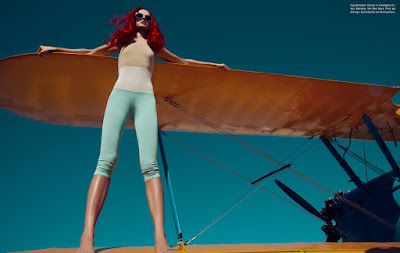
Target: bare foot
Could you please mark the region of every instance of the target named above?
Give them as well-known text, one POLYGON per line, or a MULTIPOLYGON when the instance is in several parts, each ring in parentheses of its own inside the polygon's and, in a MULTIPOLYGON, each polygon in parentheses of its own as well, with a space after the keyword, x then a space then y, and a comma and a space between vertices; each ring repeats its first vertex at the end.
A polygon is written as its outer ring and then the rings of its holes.
POLYGON ((155 245, 156 253, 171 253, 175 251, 175 250, 168 246, 167 240, 166 239, 165 234, 163 235, 155 235, 155 245))
POLYGON ((80 246, 76 253, 95 253, 94 244, 94 234, 88 233, 83 233, 81 237, 81 238, 80 246))

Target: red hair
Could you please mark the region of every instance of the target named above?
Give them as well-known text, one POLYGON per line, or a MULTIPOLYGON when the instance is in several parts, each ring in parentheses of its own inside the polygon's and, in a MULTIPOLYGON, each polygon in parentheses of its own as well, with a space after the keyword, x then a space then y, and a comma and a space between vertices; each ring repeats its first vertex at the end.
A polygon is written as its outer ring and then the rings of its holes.
MULTIPOLYGON (((136 36, 136 20, 135 13, 144 8, 142 7, 138 7, 134 9, 129 13, 121 16, 117 16, 114 14, 114 18, 119 18, 119 21, 112 19, 108 22, 118 25, 125 23, 122 27, 116 29, 113 33, 109 33, 113 36, 111 42, 107 42, 104 38, 104 43, 109 46, 113 46, 117 45, 119 49, 128 44, 132 36, 136 36)), ((152 19, 149 28, 147 36, 147 44, 151 47, 153 51, 158 52, 165 46, 165 42, 164 37, 153 15, 149 12, 152 19)))

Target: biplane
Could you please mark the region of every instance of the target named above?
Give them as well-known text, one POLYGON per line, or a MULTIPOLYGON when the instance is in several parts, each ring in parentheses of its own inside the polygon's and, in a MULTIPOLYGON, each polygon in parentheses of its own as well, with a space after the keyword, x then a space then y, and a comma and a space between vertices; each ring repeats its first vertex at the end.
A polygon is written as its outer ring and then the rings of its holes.
MULTIPOLYGON (((223 71, 216 68, 156 62, 152 79, 156 96, 159 126, 159 141, 163 166, 172 208, 178 242, 176 251, 185 252, 375 252, 400 252, 400 239, 399 224, 400 208, 393 196, 400 186, 393 187, 395 182, 400 182, 400 167, 385 144, 392 141, 397 147, 397 141, 400 137, 400 105, 392 103, 392 99, 399 91, 400 87, 394 87, 301 77, 236 70, 223 71), (265 180, 283 171, 288 171, 308 181, 330 194, 332 198, 326 199, 324 209, 318 211, 283 182, 275 180, 278 187, 302 208, 323 222, 322 231, 326 234, 327 242, 321 243, 215 245, 190 245, 195 237, 184 241, 177 212, 162 139, 169 136, 169 131, 225 134, 230 138, 275 163, 279 168, 255 180, 246 177, 235 171, 230 171, 255 187, 262 188, 265 180), (355 188, 348 192, 334 192, 296 170, 292 164, 280 161, 235 136, 241 135, 288 136, 320 139, 349 177, 355 188), (336 139, 375 140, 391 167, 391 172, 386 172, 340 144, 336 139), (359 178, 339 151, 352 156, 380 175, 366 183, 359 178), (335 243, 341 240, 346 243, 335 243)), ((51 124, 85 127, 101 127, 105 105, 110 92, 110 86, 117 78, 117 57, 93 56, 64 53, 53 53, 40 58, 37 54, 17 55, 0 60, 0 107, 19 116, 51 124)), ((150 247, 117 248, 96 249, 106 252, 151 252, 150 247)), ((73 249, 48 249, 29 252, 74 252, 73 249)), ((127 122, 127 128, 134 129, 133 122, 127 122)))

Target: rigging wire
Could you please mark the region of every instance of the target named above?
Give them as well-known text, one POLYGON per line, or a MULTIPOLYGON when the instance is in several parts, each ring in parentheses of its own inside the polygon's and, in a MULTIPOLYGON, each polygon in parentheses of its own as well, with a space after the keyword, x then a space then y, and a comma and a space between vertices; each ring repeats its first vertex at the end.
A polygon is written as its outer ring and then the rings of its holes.
MULTIPOLYGON (((174 101, 170 98, 167 98, 164 100, 169 102, 169 104, 181 110, 195 118, 201 121, 205 124, 228 136, 230 138, 238 142, 264 157, 281 166, 286 165, 262 151, 251 145, 237 137, 231 134, 225 130, 215 125, 198 115, 190 111, 184 107, 174 101)), ((341 200, 351 206, 377 220, 395 230, 400 229, 397 227, 379 217, 365 209, 342 196, 341 200)), ((288 167, 289 171, 309 182, 323 190, 333 195, 335 195, 333 191, 315 181, 292 168, 288 167)))
POLYGON ((386 121, 387 124, 389 128, 389 131, 392 137, 395 147, 397 147, 397 143, 394 135, 394 132, 390 125, 388 121, 386 121))
POLYGON ((195 239, 208 229, 222 218, 236 207, 246 199, 249 197, 259 189, 260 188, 257 188, 252 191, 250 191, 254 188, 253 186, 251 187, 227 208, 220 213, 217 217, 212 220, 198 233, 193 237, 183 244, 187 245, 195 239))
POLYGON ((314 136, 313 136, 309 138, 304 142, 297 148, 287 157, 281 162, 288 165, 282 166, 284 167, 278 166, 274 170, 265 176, 260 178, 257 180, 252 182, 251 184, 253 184, 256 182, 260 181, 264 178, 268 177, 278 172, 291 166, 295 160, 296 160, 307 151, 313 147, 319 140, 316 141, 291 161, 288 163, 285 161, 287 160, 294 154, 302 148, 305 144, 309 143, 310 140, 314 138, 314 136))
MULTIPOLYGON (((294 207, 308 215, 320 221, 322 221, 316 217, 297 205, 290 201, 262 186, 267 183, 272 178, 268 179, 262 184, 256 183, 243 194, 215 218, 208 223, 202 230, 184 244, 186 245, 192 241, 208 229, 218 221, 224 216, 231 211, 256 191, 259 189, 261 189, 294 207), (256 185, 256 189, 250 192, 256 185)), ((232 169, 215 160, 208 156, 193 148, 174 137, 168 134, 161 130, 160 129, 160 133, 170 139, 185 147, 206 159, 216 164, 226 170, 241 178, 250 183, 252 182, 252 180, 244 176, 232 169)), ((301 145, 298 149, 286 158, 287 159, 294 153, 309 141, 307 141, 301 145)), ((318 140, 311 145, 314 146, 318 140)), ((307 148, 308 151, 311 148, 307 148)))
MULTIPOLYGON (((284 165, 283 163, 258 149, 226 131, 215 125, 198 115, 190 111, 169 98, 165 100, 170 102, 170 104, 174 106, 201 121, 204 123, 225 134, 236 141, 249 148, 266 158, 282 166, 284 165)), ((393 229, 397 230, 398 228, 390 223, 375 215, 371 213, 367 210, 361 207, 349 200, 342 196, 341 199, 349 205, 363 212, 371 217, 392 228, 393 229)), ((288 167, 288 170, 300 177, 313 184, 323 190, 333 195, 335 195, 333 191, 311 179, 301 173, 290 167, 288 167)))
MULTIPOLYGON (((314 138, 314 136, 313 136, 309 138, 305 141, 296 149, 286 158, 283 161, 283 163, 287 163, 285 161, 287 160, 294 154, 299 150, 305 145, 310 142, 310 140, 314 138)), ((293 161, 295 161, 298 157, 304 153, 304 152, 302 153, 290 162, 288 163, 293 163, 293 161)))
MULTIPOLYGON (((349 149, 349 154, 351 155, 357 160, 362 163, 363 163, 378 174, 381 175, 385 175, 392 178, 394 180, 400 182, 400 179, 397 178, 392 175, 389 174, 375 165, 362 158, 350 150, 349 149)), ((334 144, 335 144, 340 148, 344 150, 345 149, 347 149, 337 142, 333 140, 329 140, 334 144)))
MULTIPOLYGON (((225 134, 232 139, 238 142, 254 151, 264 157, 274 162, 280 166, 284 166, 285 164, 274 158, 270 156, 264 152, 251 145, 237 137, 231 134, 225 130, 220 128, 221 127, 216 126, 210 122, 194 113, 193 113, 185 108, 174 101, 170 99, 165 99, 172 105, 183 111, 196 118, 220 132, 225 134)), ((330 190, 324 186, 309 178, 301 173, 290 167, 288 167, 288 170, 309 182, 333 195, 334 195, 334 191, 330 190)))
POLYGON ((225 130, 215 125, 198 115, 194 113, 193 113, 184 107, 180 105, 168 97, 166 100, 173 106, 174 106, 190 115, 195 118, 203 122, 203 123, 212 127, 218 131, 226 135, 230 138, 236 141, 252 150, 257 153, 267 158, 273 162, 281 166, 285 165, 284 164, 280 162, 280 161, 269 155, 259 150, 253 146, 244 141, 237 137, 231 134, 225 130))
MULTIPOLYGON (((320 141, 319 139, 317 140, 310 146, 301 153, 291 161, 288 163, 293 164, 294 161, 296 160, 302 155, 310 149, 316 144, 320 141)), ((312 137, 308 140, 310 140, 315 137, 312 137)))
MULTIPOLYGON (((226 170, 230 172, 248 182, 251 183, 253 180, 228 167, 212 158, 208 156, 193 148, 174 137, 168 134, 161 130, 160 129, 161 134, 162 134, 167 137, 192 151, 206 159, 212 162, 226 170)), ((262 189, 283 200, 285 200, 285 199, 264 187, 262 187, 262 189)), ((301 210, 305 211, 304 210, 291 202, 286 202, 301 210)), ((255 185, 260 185, 256 183, 255 185)))
POLYGON ((350 131, 349 138, 349 142, 348 146, 345 150, 345 151, 343 155, 343 160, 345 160, 345 155, 350 147, 351 143, 351 140, 353 128, 352 126, 350 131))

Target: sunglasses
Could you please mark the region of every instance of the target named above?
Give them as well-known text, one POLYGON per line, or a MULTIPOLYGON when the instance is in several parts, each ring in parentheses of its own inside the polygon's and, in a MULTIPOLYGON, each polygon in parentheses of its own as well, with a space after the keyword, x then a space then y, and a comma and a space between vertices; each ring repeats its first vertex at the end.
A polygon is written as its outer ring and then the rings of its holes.
MULTIPOLYGON (((135 17, 139 19, 142 19, 144 15, 141 13, 135 13, 135 17)), ((148 15, 145 15, 145 20, 151 22, 152 21, 152 17, 148 15)))

